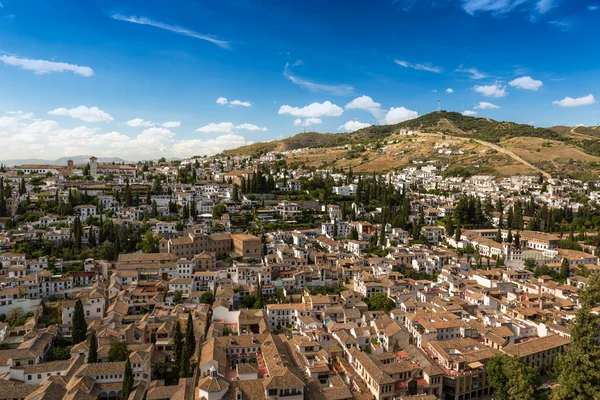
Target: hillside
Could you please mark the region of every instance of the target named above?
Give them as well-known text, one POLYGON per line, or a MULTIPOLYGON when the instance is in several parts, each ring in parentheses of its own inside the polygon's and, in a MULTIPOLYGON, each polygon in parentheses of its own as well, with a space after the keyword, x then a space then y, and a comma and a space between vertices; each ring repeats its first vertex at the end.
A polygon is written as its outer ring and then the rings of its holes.
MULTIPOLYGON (((431 113, 394 125, 373 126, 350 133, 319 133, 313 132, 301 133, 285 139, 255 144, 228 151, 231 154, 243 154, 247 155, 259 152, 278 151, 287 151, 300 148, 333 147, 348 144, 365 144, 371 141, 386 138, 403 128, 461 136, 466 136, 495 143, 514 137, 527 136, 555 140, 568 140, 567 132, 546 128, 538 128, 528 125, 509 122, 501 122, 485 118, 470 117, 454 112, 441 111, 431 113)), ((596 130, 599 137, 600 130, 596 130)))
MULTIPOLYGON (((310 148, 315 150, 288 157, 290 161, 311 166, 321 166, 352 167, 358 170, 380 172, 400 167, 414 160, 403 156, 410 153, 403 149, 402 157, 384 152, 355 151, 361 145, 371 147, 377 143, 404 140, 398 135, 403 128, 419 132, 424 136, 431 135, 448 138, 452 136, 462 140, 475 140, 498 153, 507 153, 496 159, 497 165, 490 161, 479 173, 487 172, 502 175, 514 173, 537 173, 543 171, 557 177, 568 177, 585 180, 597 179, 600 174, 600 127, 576 127, 558 126, 550 128, 537 128, 530 125, 465 116, 455 112, 442 111, 427 114, 395 125, 372 126, 350 133, 336 134, 310 132, 275 141, 255 144, 228 151, 227 154, 254 155, 272 151, 286 151, 303 148, 310 148), (344 148, 330 149, 345 145, 352 145, 353 149, 344 148), (516 168, 515 161, 524 168, 516 168)), ((463 163, 477 163, 464 155, 441 159, 435 154, 436 149, 430 149, 411 156, 424 158, 433 157, 452 165, 459 166, 463 163)), ((476 152, 481 150, 469 149, 476 152)))
POLYGON ((385 126, 373 126, 361 129, 351 133, 326 133, 308 132, 300 133, 294 136, 279 140, 267 142, 261 142, 231 150, 224 151, 228 154, 251 155, 259 153, 264 153, 272 151, 289 151, 302 148, 335 147, 350 144, 363 144, 372 141, 385 138, 391 134, 395 128, 394 126, 385 126))

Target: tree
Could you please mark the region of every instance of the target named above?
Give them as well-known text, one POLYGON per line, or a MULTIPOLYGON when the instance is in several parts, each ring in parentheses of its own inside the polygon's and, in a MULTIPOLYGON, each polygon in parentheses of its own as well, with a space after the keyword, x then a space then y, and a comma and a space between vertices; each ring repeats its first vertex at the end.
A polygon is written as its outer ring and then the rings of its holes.
POLYGON ((173 303, 176 304, 182 304, 183 302, 183 292, 180 290, 176 290, 174 295, 173 298, 173 303))
POLYGON ((127 400, 130 394, 133 387, 134 381, 132 368, 129 359, 127 358, 125 366, 123 381, 120 400, 127 400))
POLYGON ((502 237, 502 233, 500 228, 498 228, 496 235, 495 241, 499 243, 501 243, 503 242, 502 237))
POLYGON ((532 258, 527 258, 524 260, 524 264, 525 268, 526 269, 533 272, 537 266, 537 262, 532 258))
POLYGON ((179 320, 177 320, 174 327, 173 340, 173 355, 175 364, 178 366, 181 364, 181 358, 183 349, 183 345, 181 329, 179 320))
POLYGON ((211 305, 214 301, 214 297, 213 293, 209 292, 205 292, 200 296, 199 301, 200 304, 207 304, 211 305))
POLYGON ((191 376, 190 360, 191 354, 188 344, 186 343, 183 347, 180 364, 179 365, 179 377, 182 378, 186 378, 191 376))
POLYGON ((221 203, 213 207, 212 216, 213 214, 213 219, 220 219, 223 214, 227 213, 227 209, 225 205, 221 203))
POLYGON ((239 187, 237 183, 233 185, 232 194, 232 201, 237 202, 239 201, 239 187))
POLYGON ((567 258, 563 258, 560 269, 559 276, 561 280, 565 280, 569 277, 570 273, 570 266, 569 261, 567 258))
POLYGON ((504 361, 506 356, 502 355, 496 355, 488 361, 486 379, 493 390, 494 398, 500 400, 504 400, 508 399, 508 387, 509 379, 505 372, 505 365, 504 361))
POLYGON ((375 310, 384 311, 388 313, 394 308, 395 302, 391 299, 384 293, 376 293, 370 297, 367 301, 369 308, 375 310))
POLYGON ((257 295, 257 299, 255 303, 253 308, 256 309, 262 309, 266 306, 266 302, 263 295, 262 291, 262 287, 259 280, 257 284, 257 289, 256 287, 257 295))
POLYGON ((246 295, 240 300, 239 307, 242 309, 249 309, 253 308, 253 307, 256 302, 256 297, 251 295, 246 295))
POLYGON ((456 243, 460 242, 461 238, 461 233, 462 235, 460 224, 459 224, 456 229, 455 234, 455 239, 456 243))
POLYGON ((189 313, 186 327, 185 340, 186 345, 189 349, 189 351, 190 355, 194 354, 196 346, 196 341, 194 331, 193 320, 192 315, 193 314, 189 313))
POLYGON ((7 317, 7 322, 12 326, 16 324, 21 318, 24 313, 24 309, 21 307, 14 307, 9 313, 7 317))
POLYGON ((74 311, 72 321, 72 327, 71 327, 73 343, 76 344, 80 343, 85 340, 87 333, 87 323, 85 319, 85 315, 82 303, 80 299, 77 299, 74 307, 74 311))
POLYGON ((571 345, 565 354, 561 355, 555 360, 554 371, 558 385, 551 395, 551 400, 573 400, 596 399, 600 397, 600 370, 596 367, 600 362, 600 347, 596 343, 598 316, 591 311, 600 301, 600 276, 593 274, 586 288, 580 295, 581 307, 576 313, 575 322, 571 328, 571 345))
POLYGON ((155 218, 158 216, 157 204, 155 200, 152 200, 151 205, 151 215, 154 219, 155 218))
POLYGON ((159 245, 161 238, 162 240, 162 235, 154 236, 150 230, 145 233, 144 238, 141 242, 137 243, 136 248, 141 249, 143 253, 159 253, 159 245))
POLYGON ((81 250, 82 238, 82 227, 81 222, 79 217, 76 217, 73 224, 73 232, 72 230, 73 235, 74 245, 76 250, 79 251, 81 250))
POLYGON ((94 332, 92 332, 90 339, 90 345, 87 362, 91 364, 92 363, 97 363, 98 361, 97 344, 97 340, 96 336, 94 332))
POLYGON ((122 362, 128 360, 129 355, 130 351, 127 347, 127 343, 123 341, 117 340, 110 345, 108 356, 110 362, 122 362))
POLYGON ((494 391, 494 399, 501 400, 527 400, 536 398, 536 391, 541 383, 541 379, 538 370, 530 367, 521 359, 503 354, 499 354, 490 359, 487 365, 487 378, 488 382, 494 391))

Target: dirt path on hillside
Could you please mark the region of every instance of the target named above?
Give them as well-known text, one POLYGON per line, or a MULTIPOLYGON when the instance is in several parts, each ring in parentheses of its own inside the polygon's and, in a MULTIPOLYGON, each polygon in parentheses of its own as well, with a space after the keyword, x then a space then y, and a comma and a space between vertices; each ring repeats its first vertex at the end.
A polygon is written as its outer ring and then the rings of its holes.
MULTIPOLYGON (((501 146, 492 143, 477 139, 460 137, 458 136, 451 136, 452 139, 458 139, 463 141, 467 141, 472 140, 477 143, 481 145, 486 146, 497 151, 502 153, 512 158, 516 161, 540 173, 547 179, 552 179, 552 176, 547 172, 539 168, 528 162, 513 152, 501 146)), ((425 136, 442 137, 442 134, 426 133, 419 132, 418 134, 425 136)))

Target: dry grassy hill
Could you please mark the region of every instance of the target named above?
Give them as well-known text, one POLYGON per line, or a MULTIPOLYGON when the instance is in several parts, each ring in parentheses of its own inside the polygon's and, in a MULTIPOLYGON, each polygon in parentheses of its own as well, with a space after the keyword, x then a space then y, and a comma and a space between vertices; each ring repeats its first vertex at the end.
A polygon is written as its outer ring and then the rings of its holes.
POLYGON ((432 113, 395 125, 372 126, 351 133, 337 134, 306 132, 285 139, 251 145, 228 151, 227 154, 253 155, 274 151, 286 151, 304 148, 310 148, 315 150, 289 156, 287 161, 298 165, 352 167, 357 171, 380 172, 402 167, 416 160, 435 159, 451 168, 464 166, 474 173, 487 173, 503 175, 539 173, 525 164, 529 163, 557 177, 570 177, 583 180, 596 179, 600 176, 600 127, 574 127, 558 126, 550 128, 538 128, 528 125, 482 118, 467 117, 455 112, 440 111, 432 113), (455 153, 448 155, 439 153, 439 149, 431 147, 441 138, 427 138, 427 134, 443 135, 445 141, 453 137, 461 143, 473 139, 502 146, 510 155, 488 148, 484 151, 476 147, 487 147, 473 142, 467 144, 478 145, 461 154, 455 153), (403 128, 423 133, 425 141, 405 147, 410 139, 398 135, 403 128), (365 147, 364 151, 356 152, 361 146, 365 147), (380 148, 388 142, 384 150, 380 148), (398 144, 401 148, 396 152, 398 144))

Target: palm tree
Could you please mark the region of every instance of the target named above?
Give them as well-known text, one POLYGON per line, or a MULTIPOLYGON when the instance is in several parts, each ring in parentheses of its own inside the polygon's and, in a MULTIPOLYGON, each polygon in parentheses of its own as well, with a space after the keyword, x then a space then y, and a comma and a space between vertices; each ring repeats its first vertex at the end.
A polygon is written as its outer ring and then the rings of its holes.
POLYGON ((14 325, 20 319, 24 312, 23 308, 21 307, 14 307, 9 313, 7 317, 7 320, 10 326, 14 325))

